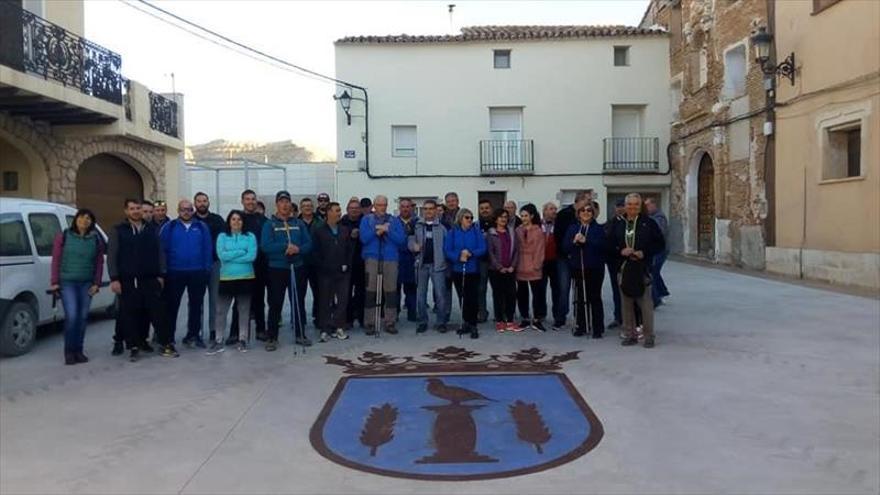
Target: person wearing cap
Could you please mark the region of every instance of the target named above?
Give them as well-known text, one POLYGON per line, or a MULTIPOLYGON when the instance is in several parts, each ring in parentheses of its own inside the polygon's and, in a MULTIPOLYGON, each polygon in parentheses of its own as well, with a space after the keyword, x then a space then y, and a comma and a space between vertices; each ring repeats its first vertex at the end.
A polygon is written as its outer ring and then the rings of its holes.
POLYGON ((362 328, 364 325, 365 281, 365 265, 362 256, 361 244, 359 239, 360 223, 363 215, 360 200, 356 197, 352 197, 346 207, 346 213, 342 218, 339 223, 347 228, 353 241, 352 263, 349 280, 349 302, 346 314, 346 321, 349 329, 353 328, 355 320, 362 328))
POLYGON ((315 215, 322 220, 326 221, 327 213, 328 206, 330 202, 330 197, 328 193, 324 192, 318 194, 317 199, 317 206, 316 210, 315 215))
POLYGON ((171 220, 167 215, 167 205, 166 201, 157 199, 152 202, 154 207, 152 217, 152 222, 157 228, 157 230, 163 226, 167 222, 171 220))
POLYGON ((297 345, 309 346, 312 342, 305 336, 305 313, 304 309, 305 275, 303 268, 304 256, 310 252, 312 243, 308 229, 302 221, 294 216, 290 193, 283 190, 276 194, 276 212, 264 225, 261 235, 260 248, 266 256, 268 267, 268 297, 269 301, 268 326, 268 339, 265 346, 267 351, 275 351, 278 345, 279 325, 286 292, 291 291, 299 311, 290 310, 297 345), (289 286, 292 278, 296 287, 289 286))
MULTIPOLYGON (((622 261, 619 256, 616 256, 613 250, 609 248, 609 253, 606 253, 606 263, 608 270, 610 283, 612 291, 614 310, 614 320, 607 327, 611 329, 619 327, 622 322, 622 315, 620 291, 619 287, 618 276, 620 265, 622 261)), ((622 197, 615 202, 615 209, 612 217, 605 224, 605 235, 606 239, 610 239, 617 228, 617 224, 624 222, 625 208, 625 200, 622 197)))
POLYGON ((388 199, 382 195, 377 195, 373 204, 374 212, 362 218, 359 228, 367 279, 365 303, 365 320, 367 336, 375 333, 377 292, 381 291, 383 295, 384 318, 385 328, 389 334, 397 334, 395 326, 397 310, 397 283, 399 252, 407 241, 401 220, 387 213, 388 199), (382 287, 378 287, 378 275, 381 262, 383 276, 382 287))

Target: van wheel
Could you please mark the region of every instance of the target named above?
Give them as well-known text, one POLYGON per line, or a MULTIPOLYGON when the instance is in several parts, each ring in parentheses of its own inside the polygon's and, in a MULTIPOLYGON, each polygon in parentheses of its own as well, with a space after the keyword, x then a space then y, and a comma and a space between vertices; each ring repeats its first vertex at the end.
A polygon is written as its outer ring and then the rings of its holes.
POLYGON ((0 327, 0 354, 7 356, 17 356, 29 352, 34 345, 36 337, 37 327, 37 318, 34 309, 28 304, 21 302, 13 303, 0 327))

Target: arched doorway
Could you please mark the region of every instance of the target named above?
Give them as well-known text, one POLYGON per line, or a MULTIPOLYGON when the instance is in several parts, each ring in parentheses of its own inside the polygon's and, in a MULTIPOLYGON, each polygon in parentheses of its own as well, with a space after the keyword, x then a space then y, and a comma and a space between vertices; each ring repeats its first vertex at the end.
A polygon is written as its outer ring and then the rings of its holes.
POLYGON ((99 223, 105 230, 122 220, 123 201, 127 198, 143 199, 144 190, 143 181, 139 173, 127 163, 118 157, 108 154, 99 154, 84 161, 80 166, 77 173, 76 189, 77 207, 91 209, 97 217, 99 223))
POLYGON ((704 153, 700 161, 698 173, 698 199, 697 203, 698 229, 698 250, 699 254, 710 257, 713 256, 715 244, 715 208, 714 185, 714 169, 712 159, 708 153, 704 153))
POLYGON ((48 178, 42 161, 28 147, 0 135, 0 196, 46 200, 48 192, 48 178))

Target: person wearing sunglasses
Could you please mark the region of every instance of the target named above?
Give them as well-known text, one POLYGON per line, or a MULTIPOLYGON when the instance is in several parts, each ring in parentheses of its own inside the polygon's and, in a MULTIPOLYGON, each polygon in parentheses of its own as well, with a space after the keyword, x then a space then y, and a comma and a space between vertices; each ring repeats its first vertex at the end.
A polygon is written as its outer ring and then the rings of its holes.
POLYGON ((171 341, 175 338, 177 318, 182 297, 185 291, 188 297, 188 315, 187 332, 182 342, 187 347, 206 347, 201 335, 203 303, 214 261, 213 235, 208 225, 194 216, 195 209, 191 201, 184 199, 178 203, 178 218, 163 225, 160 232, 160 238, 167 263, 167 283, 165 294, 168 313, 171 341))
POLYGON ((487 253, 486 241, 479 227, 474 225, 474 214, 468 209, 464 208, 459 210, 454 228, 447 235, 444 244, 444 251, 447 259, 451 265, 451 276, 462 307, 463 326, 457 331, 459 335, 469 334, 473 340, 479 337, 478 326, 478 303, 477 299, 479 287, 479 259, 487 253))
POLYGON ((604 228, 596 220, 597 211, 593 205, 584 205, 577 210, 577 223, 569 226, 563 241, 563 250, 566 255, 575 288, 575 316, 576 324, 574 336, 579 337, 586 335, 588 326, 588 316, 592 332, 592 337, 596 339, 601 338, 604 332, 604 312, 601 294, 604 278, 606 241, 604 228))

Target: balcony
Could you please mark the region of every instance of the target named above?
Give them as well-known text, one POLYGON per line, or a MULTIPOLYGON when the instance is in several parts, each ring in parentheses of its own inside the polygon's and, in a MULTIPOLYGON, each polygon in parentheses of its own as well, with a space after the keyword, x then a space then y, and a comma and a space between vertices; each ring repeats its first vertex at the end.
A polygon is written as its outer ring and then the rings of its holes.
POLYGON ((530 175, 534 173, 534 157, 533 140, 481 140, 480 145, 480 162, 482 175, 530 175))
POLYGON ((659 173, 660 162, 659 145, 659 137, 612 137, 603 139, 604 158, 603 165, 605 173, 659 173))

